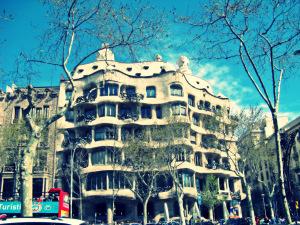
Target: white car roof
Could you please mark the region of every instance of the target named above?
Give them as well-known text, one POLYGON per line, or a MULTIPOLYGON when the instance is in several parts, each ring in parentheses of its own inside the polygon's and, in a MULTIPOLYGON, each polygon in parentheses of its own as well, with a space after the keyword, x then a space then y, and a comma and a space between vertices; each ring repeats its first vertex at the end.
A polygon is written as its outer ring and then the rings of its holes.
POLYGON ((88 224, 84 221, 75 219, 63 218, 57 218, 53 219, 49 218, 6 218, 8 219, 4 219, 0 220, 0 224, 22 224, 27 225, 25 224, 32 225, 36 224, 39 225, 39 224, 46 225, 54 225, 58 224, 72 225, 84 225, 88 224))

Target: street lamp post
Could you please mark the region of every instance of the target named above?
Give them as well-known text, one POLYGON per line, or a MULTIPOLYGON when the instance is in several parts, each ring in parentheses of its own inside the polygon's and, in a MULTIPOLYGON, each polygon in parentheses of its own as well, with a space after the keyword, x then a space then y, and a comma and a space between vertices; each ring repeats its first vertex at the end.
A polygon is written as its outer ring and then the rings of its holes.
POLYGON ((73 175, 74 163, 74 159, 75 153, 77 149, 75 146, 74 150, 72 147, 71 150, 70 167, 70 218, 73 218, 73 175))
POLYGON ((266 195, 262 194, 261 193, 263 203, 264 215, 265 218, 266 216, 266 212, 265 201, 264 196, 266 195))
POLYGON ((73 171, 74 155, 75 149, 71 149, 70 167, 70 218, 73 218, 73 171))

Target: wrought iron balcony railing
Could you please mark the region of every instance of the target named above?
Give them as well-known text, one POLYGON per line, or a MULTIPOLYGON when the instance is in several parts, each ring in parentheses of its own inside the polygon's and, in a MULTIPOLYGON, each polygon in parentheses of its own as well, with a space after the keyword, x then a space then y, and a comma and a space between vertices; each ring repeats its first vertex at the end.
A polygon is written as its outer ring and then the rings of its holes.
POLYGON ((133 93, 122 92, 120 95, 120 97, 124 100, 132 102, 138 102, 142 100, 143 100, 144 96, 143 94, 133 93))
POLYGON ((77 97, 76 101, 74 101, 78 104, 79 103, 91 102, 95 101, 95 100, 97 96, 97 91, 93 91, 91 92, 87 95, 85 95, 77 97))
POLYGON ((96 119, 96 113, 89 113, 87 114, 79 114, 76 119, 76 121, 77 123, 82 122, 88 123, 96 119))
POLYGON ((137 121, 139 117, 137 113, 131 112, 124 112, 126 113, 119 114, 118 117, 120 120, 132 119, 133 121, 137 121))

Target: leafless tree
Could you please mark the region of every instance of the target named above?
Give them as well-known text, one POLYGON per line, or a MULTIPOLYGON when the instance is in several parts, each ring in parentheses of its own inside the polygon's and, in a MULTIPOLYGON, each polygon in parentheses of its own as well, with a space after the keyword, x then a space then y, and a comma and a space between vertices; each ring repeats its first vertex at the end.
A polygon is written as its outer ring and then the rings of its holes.
POLYGON ((49 13, 49 20, 48 29, 43 36, 41 45, 38 52, 32 56, 31 54, 22 54, 27 63, 52 65, 62 69, 73 91, 73 96, 65 107, 61 109, 58 113, 40 124, 37 124, 30 116, 30 112, 35 105, 33 94, 35 89, 31 86, 28 87, 27 92, 28 107, 25 111, 25 120, 31 132, 29 143, 24 153, 21 166, 22 200, 22 216, 32 216, 32 158, 34 158, 39 140, 43 131, 51 124, 63 116, 69 110, 75 105, 74 98, 77 91, 72 77, 78 66, 86 62, 101 49, 107 49, 107 44, 102 47, 94 47, 100 43, 110 43, 111 48, 123 47, 133 53, 136 46, 146 45, 152 39, 161 33, 161 17, 150 17, 152 10, 142 5, 135 7, 124 4, 118 4, 112 1, 107 0, 99 1, 93 0, 89 1, 77 0, 63 1, 45 0, 44 3, 49 13))
POLYGON ((143 224, 147 224, 148 220, 148 212, 147 207, 150 199, 158 194, 160 190, 156 183, 158 176, 163 174, 163 158, 162 156, 163 152, 158 148, 154 148, 150 146, 147 143, 149 139, 149 134, 146 130, 142 130, 131 137, 127 137, 123 148, 122 149, 125 155, 124 166, 127 168, 128 172, 124 173, 124 175, 131 189, 137 198, 143 205, 143 224))
POLYGON ((168 123, 164 126, 157 126, 152 129, 151 134, 152 140, 156 143, 156 147, 160 149, 163 154, 161 156, 163 160, 163 168, 169 177, 170 176, 172 178, 173 186, 177 198, 181 223, 184 225, 186 224, 186 219, 184 213, 184 207, 183 203, 184 193, 184 188, 183 184, 182 175, 180 172, 180 167, 186 162, 190 161, 191 159, 192 150, 186 145, 187 141, 187 136, 189 125, 181 118, 171 117, 167 119, 168 123))
POLYGON ((201 55, 207 58, 214 59, 232 60, 238 59, 251 83, 263 101, 268 107, 271 114, 274 128, 274 138, 277 161, 278 177, 278 184, 284 207, 285 215, 289 223, 291 223, 291 218, 285 190, 282 155, 278 123, 278 118, 281 89, 281 84, 283 80, 297 65, 294 58, 299 46, 300 35, 299 8, 299 1, 282 1, 278 0, 272 1, 264 1, 260 0, 250 1, 228 0, 211 0, 198 11, 197 17, 193 15, 181 18, 181 22, 185 23, 192 27, 196 34, 193 43, 198 43, 201 50, 201 55))

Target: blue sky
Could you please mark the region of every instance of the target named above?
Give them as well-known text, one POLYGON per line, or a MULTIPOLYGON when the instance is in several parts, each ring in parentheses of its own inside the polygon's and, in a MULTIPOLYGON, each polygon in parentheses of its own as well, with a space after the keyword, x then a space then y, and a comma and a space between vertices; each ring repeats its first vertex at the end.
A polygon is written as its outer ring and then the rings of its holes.
MULTIPOLYGON (((30 52, 38 47, 40 41, 39 37, 47 27, 48 20, 46 15, 46 11, 40 0, 0 0, 0 9, 1 13, 5 9, 6 12, 13 15, 13 20, 8 20, 0 21, 0 30, 1 34, 0 39, 0 77, 0 87, 5 90, 5 86, 9 85, 13 82, 16 69, 16 60, 21 52, 30 52), (4 73, 7 75, 4 80, 4 73)), ((240 65, 225 61, 206 61, 200 62, 191 61, 191 68, 194 74, 200 76, 204 79, 209 80, 213 87, 216 94, 220 92, 231 99, 240 106, 257 105, 261 105, 262 101, 245 75, 240 65)), ((181 43, 185 41, 187 30, 178 24, 170 23, 167 28, 169 30, 168 35, 169 36, 157 43, 153 43, 153 47, 149 50, 139 55, 141 60, 152 60, 156 52, 163 56, 164 61, 176 62, 180 55, 185 55, 189 58, 191 50, 188 45, 178 47, 181 43)), ((288 115, 291 119, 300 115, 300 108, 299 93, 300 79, 299 72, 298 72, 282 83, 282 93, 280 111, 282 115, 288 115)), ((40 65, 39 73, 35 74, 31 82, 35 85, 41 86, 48 85, 58 85, 62 71, 53 67, 40 65)), ((179 14, 189 13, 199 6, 199 1, 158 1, 149 1, 153 6, 165 9, 166 14, 175 8, 179 14)), ((116 59, 121 61, 128 60, 116 55, 116 59)))

